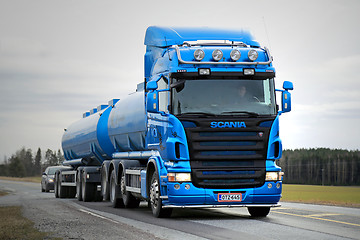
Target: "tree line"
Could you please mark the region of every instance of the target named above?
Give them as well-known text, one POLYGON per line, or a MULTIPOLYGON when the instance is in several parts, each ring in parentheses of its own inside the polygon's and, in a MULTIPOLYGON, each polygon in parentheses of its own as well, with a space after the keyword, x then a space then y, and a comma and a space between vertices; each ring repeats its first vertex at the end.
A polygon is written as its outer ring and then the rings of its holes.
POLYGON ((284 183, 299 184, 326 185, 360 185, 360 151, 353 151, 336 149, 320 148, 315 149, 305 149, 287 150, 283 151, 282 158, 276 163, 281 167, 285 174, 284 177, 284 183))
MULTIPOLYGON (((282 157, 277 163, 285 173, 284 178, 284 183, 299 184, 330 185, 360 185, 360 151, 354 151, 323 148, 307 149, 284 150, 282 157)), ((0 176, 22 177, 37 176, 41 175, 45 168, 49 166, 61 165, 64 160, 64 156, 60 150, 55 151, 48 149, 42 155, 42 151, 39 147, 34 157, 34 155, 31 149, 26 149, 24 146, 9 158, 5 158, 3 164, 0 164, 0 176)))
POLYGON ((43 156, 42 151, 39 147, 36 152, 35 157, 31 149, 27 149, 24 147, 14 153, 10 158, 4 158, 4 163, 0 165, 0 176, 21 177, 25 177, 40 176, 46 167, 50 166, 61 165, 64 160, 64 157, 60 150, 56 151, 49 149, 48 148, 43 156))

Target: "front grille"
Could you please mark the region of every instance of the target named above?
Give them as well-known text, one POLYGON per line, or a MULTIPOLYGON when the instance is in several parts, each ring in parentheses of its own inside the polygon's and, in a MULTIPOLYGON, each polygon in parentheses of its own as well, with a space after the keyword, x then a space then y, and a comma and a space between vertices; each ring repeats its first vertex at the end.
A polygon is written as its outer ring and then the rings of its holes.
POLYGON ((240 119, 232 117, 211 119, 207 118, 196 118, 180 117, 186 132, 190 156, 190 163, 192 170, 192 181, 195 186, 205 188, 248 188, 262 186, 265 181, 265 175, 267 150, 270 128, 274 118, 246 118, 242 120, 245 124, 247 128, 211 128, 211 122, 236 122, 240 119))

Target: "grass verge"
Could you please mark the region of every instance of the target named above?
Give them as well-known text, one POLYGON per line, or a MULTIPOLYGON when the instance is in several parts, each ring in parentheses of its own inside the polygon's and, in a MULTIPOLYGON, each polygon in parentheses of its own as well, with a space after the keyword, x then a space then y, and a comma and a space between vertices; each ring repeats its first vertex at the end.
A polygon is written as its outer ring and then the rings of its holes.
POLYGON ((282 201, 297 202, 306 203, 321 204, 341 206, 352 207, 360 207, 360 187, 334 186, 324 186, 306 185, 284 184, 283 185, 282 201))
POLYGON ((21 211, 21 207, 17 206, 12 206, 8 207, 0 207, 0 239, 25 239, 32 240, 43 239, 48 236, 48 233, 40 232, 34 228, 34 223, 31 221, 23 217, 21 211))
POLYGON ((0 179, 3 180, 18 181, 29 182, 40 183, 41 181, 41 177, 26 177, 22 178, 14 177, 10 177, 0 176, 0 179))

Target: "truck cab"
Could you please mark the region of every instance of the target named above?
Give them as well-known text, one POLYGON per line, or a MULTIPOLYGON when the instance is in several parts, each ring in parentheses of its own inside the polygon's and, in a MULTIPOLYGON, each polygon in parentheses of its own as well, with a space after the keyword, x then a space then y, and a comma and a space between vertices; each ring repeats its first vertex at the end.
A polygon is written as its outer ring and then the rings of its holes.
POLYGON ((282 184, 282 171, 275 163, 281 157, 282 145, 279 135, 279 114, 292 110, 289 90, 293 90, 292 83, 285 81, 283 90, 278 90, 283 94, 281 108, 277 105, 275 83, 275 69, 272 64, 273 59, 268 49, 262 47, 253 38, 249 32, 206 29, 195 29, 148 27, 145 39, 147 50, 145 57, 145 74, 148 118, 147 129, 148 148, 158 152, 165 167, 160 172, 162 202, 163 208, 214 206, 218 207, 247 206, 252 215, 267 215, 270 207, 279 206, 282 184))

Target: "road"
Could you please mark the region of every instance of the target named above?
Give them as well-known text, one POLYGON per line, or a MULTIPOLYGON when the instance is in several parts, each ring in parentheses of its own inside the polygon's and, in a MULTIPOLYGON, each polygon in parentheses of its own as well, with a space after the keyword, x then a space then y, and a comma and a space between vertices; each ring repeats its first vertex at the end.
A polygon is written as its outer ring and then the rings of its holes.
POLYGON ((115 209, 111 207, 109 202, 79 202, 73 199, 55 199, 53 193, 40 193, 40 184, 8 181, 0 180, 0 189, 12 190, 12 194, 0 198, 0 205, 24 205, 24 215, 34 221, 40 230, 54 232, 54 236, 60 237, 64 239, 156 239, 302 239, 360 239, 360 209, 306 204, 288 203, 284 202, 281 207, 272 209, 271 213, 266 218, 258 219, 251 218, 245 208, 217 209, 194 209, 174 210, 172 217, 168 219, 160 219, 154 218, 146 203, 142 203, 138 209, 115 209))

